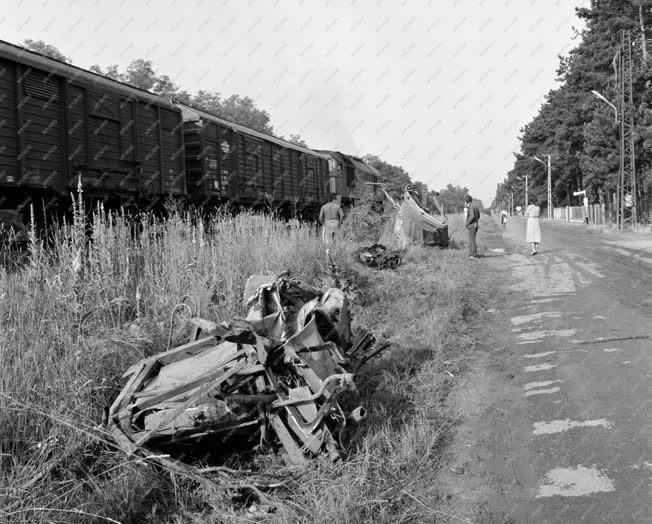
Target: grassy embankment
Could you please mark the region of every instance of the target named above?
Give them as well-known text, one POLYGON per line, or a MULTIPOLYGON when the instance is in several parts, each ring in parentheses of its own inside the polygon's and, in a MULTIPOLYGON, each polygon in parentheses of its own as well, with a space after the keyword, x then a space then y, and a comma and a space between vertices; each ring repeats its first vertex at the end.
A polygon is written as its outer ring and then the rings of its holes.
MULTIPOLYGON (((187 293, 200 300, 203 317, 221 320, 243 313, 240 298, 245 280, 253 273, 276 273, 287 269, 303 279, 329 278, 323 248, 315 231, 306 225, 290 228, 273 218, 245 214, 236 218, 218 217, 200 224, 177 214, 164 221, 144 217, 139 238, 133 240, 128 222, 119 216, 109 220, 97 214, 90 223, 92 241, 86 244, 83 220, 71 227, 59 229, 47 250, 32 236, 30 263, 18 271, 0 271, 0 522, 222 522, 253 517, 246 504, 234 505, 224 493, 155 471, 110 448, 98 426, 106 407, 122 386, 121 374, 132 362, 166 348, 171 309, 187 293)), ((370 416, 352 433, 345 460, 335 465, 318 460, 264 503, 274 509, 265 521, 312 522, 431 520, 440 513, 433 487, 441 438, 451 421, 440 405, 455 373, 460 355, 472 343, 464 333, 463 312, 470 293, 468 268, 463 251, 410 248, 404 265, 397 271, 373 271, 356 264, 351 255, 356 243, 348 239, 331 251, 344 276, 355 276, 361 291, 354 309, 354 323, 389 338, 395 347, 370 365, 358 381, 370 416)), ((173 328, 173 342, 183 342, 183 330, 178 321, 173 328)), ((456 239, 462 237, 459 220, 453 219, 456 239)))

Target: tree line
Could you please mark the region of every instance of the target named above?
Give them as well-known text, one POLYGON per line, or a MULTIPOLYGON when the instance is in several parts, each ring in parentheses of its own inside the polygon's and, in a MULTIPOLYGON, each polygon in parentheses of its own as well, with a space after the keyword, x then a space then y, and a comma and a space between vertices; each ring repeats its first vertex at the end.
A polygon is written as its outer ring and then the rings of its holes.
MULTIPOLYGON (((104 66, 92 65, 89 70, 110 78, 192 106, 264 133, 276 136, 271 121, 270 115, 266 110, 260 109, 250 97, 235 94, 225 97, 220 92, 201 90, 193 94, 175 84, 169 76, 157 73, 151 60, 143 59, 135 59, 122 72, 117 65, 104 66)), ((446 213, 460 212, 464 205, 463 200, 468 191, 467 187, 461 187, 450 184, 439 193, 429 189, 425 183, 414 181, 403 167, 391 164, 373 154, 368 154, 363 157, 365 162, 378 170, 387 182, 385 189, 392 197, 402 197, 404 188, 408 185, 423 199, 424 195, 438 195, 446 213)), ((71 59, 66 56, 55 46, 39 40, 25 40, 23 45, 29 49, 58 60, 70 63, 71 59)), ((309 147, 300 135, 291 133, 288 137, 278 137, 304 147, 309 147)), ((431 197, 428 201, 432 203, 431 197)))
POLYGON ((652 65, 648 57, 647 27, 652 23, 652 0, 593 0, 589 8, 576 8, 576 15, 586 23, 582 32, 575 31, 579 44, 566 56, 560 56, 557 76, 560 86, 549 91, 537 115, 521 129, 520 151, 516 153, 513 166, 504 179, 497 187, 493 207, 508 199, 507 193, 514 191, 514 202, 524 202, 525 179, 527 174, 530 192, 545 208, 547 200, 547 168, 535 160, 534 156, 546 161, 545 155, 551 154, 552 178, 552 198, 554 206, 581 205, 581 197, 573 196, 573 192, 586 190, 590 203, 605 203, 609 210, 619 182, 619 152, 620 128, 613 109, 591 92, 595 90, 618 108, 615 57, 620 45, 621 29, 631 30, 633 44, 634 129, 639 205, 646 213, 650 214, 650 188, 652 184, 652 65))

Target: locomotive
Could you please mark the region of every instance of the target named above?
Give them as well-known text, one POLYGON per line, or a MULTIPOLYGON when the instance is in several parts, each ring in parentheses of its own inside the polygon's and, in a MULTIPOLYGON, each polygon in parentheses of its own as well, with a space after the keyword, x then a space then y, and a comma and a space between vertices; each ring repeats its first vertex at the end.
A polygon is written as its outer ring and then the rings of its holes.
POLYGON ((332 151, 314 151, 236 123, 6 42, 0 40, 0 210, 17 210, 25 221, 32 203, 37 214, 66 209, 70 194, 81 180, 85 199, 102 201, 107 208, 128 207, 154 209, 171 197, 205 208, 229 201, 240 206, 302 210, 310 216, 335 193, 346 203, 353 201, 381 181, 379 173, 358 158, 332 151))
POLYGON ((328 161, 329 185, 329 192, 338 196, 343 204, 348 205, 366 196, 370 196, 375 200, 383 200, 379 188, 382 178, 377 169, 367 164, 360 158, 344 154, 337 151, 317 150, 317 152, 325 155, 328 161))

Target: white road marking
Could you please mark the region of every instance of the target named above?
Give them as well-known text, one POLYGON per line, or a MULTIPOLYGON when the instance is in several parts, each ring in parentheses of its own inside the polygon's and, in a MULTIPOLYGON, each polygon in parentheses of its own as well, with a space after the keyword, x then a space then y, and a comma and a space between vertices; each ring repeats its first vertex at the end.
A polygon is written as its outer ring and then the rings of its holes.
POLYGON ((540 389, 535 389, 530 391, 526 391, 525 394, 526 397, 538 395, 543 394, 548 394, 555 393, 560 391, 560 387, 552 387, 554 388, 540 389))
POLYGON ((561 380, 551 380, 549 381, 531 382, 524 385, 524 389, 527 391, 532 389, 544 387, 554 384, 564 382, 561 380))
POLYGON ((652 258, 649 258, 630 251, 618 248, 606 247, 605 245, 604 249, 618 253, 625 256, 631 260, 635 260, 641 263, 652 266, 652 258))
POLYGON ((629 258, 630 256, 631 258, 631 253, 628 251, 624 249, 618 248, 608 247, 604 247, 608 250, 625 256, 629 258))
POLYGON ((600 272, 597 268, 601 267, 594 263, 581 262, 577 261, 574 264, 589 273, 593 276, 599 278, 604 278, 604 274, 600 272))
POLYGON ((558 366, 556 364, 542 363, 544 364, 540 364, 529 366, 524 367, 523 370, 526 372, 532 372, 548 370, 558 366))
POLYGON ((622 349, 618 348, 606 348, 602 351, 607 352, 614 352, 619 351, 622 349))
POLYGON ((595 315, 591 318, 596 319, 605 319, 607 318, 601 315, 595 315))
POLYGON ((567 497, 583 496, 601 492, 610 492, 615 490, 614 486, 611 480, 595 466, 587 467, 579 465, 575 468, 556 468, 551 470, 546 473, 544 481, 540 481, 539 488, 536 498, 550 497, 556 495, 567 497))
POLYGON ((490 251, 500 253, 504 253, 505 251, 505 249, 501 248, 495 248, 488 250, 490 251))
POLYGON ((509 287, 514 290, 528 292, 534 297, 544 298, 568 294, 576 291, 574 276, 576 272, 568 263, 554 263, 547 268, 535 261, 523 255, 515 254, 512 259, 513 264, 512 269, 513 275, 519 280, 519 284, 515 284, 509 287))
POLYGON ((556 351, 546 351, 548 352, 535 353, 523 355, 523 358, 539 358, 555 354, 558 352, 556 351))
POLYGON ((631 361, 623 361, 622 364, 631 364, 631 361))
POLYGON ((567 337, 571 336, 575 334, 575 329, 567 329, 565 330, 552 330, 536 331, 525 333, 519 334, 517 338, 521 340, 528 340, 541 339, 552 336, 557 337, 567 337))
POLYGON ((606 242, 610 244, 628 248, 633 249, 652 251, 652 240, 645 238, 641 239, 630 240, 610 241, 606 242))
POLYGON ((555 311, 545 312, 536 313, 528 315, 523 315, 512 317, 510 320, 513 325, 517 326, 546 318, 558 318, 561 316, 561 312, 555 311))
POLYGON ((516 343, 519 345, 530 344, 532 344, 537 343, 543 341, 540 339, 536 339, 538 340, 525 341, 516 343))
POLYGON ((535 304, 538 303, 544 303, 553 302, 561 300, 560 298, 544 298, 540 299, 533 299, 528 302, 535 304))
POLYGON ((533 432, 535 435, 561 433, 579 427, 603 427, 607 429, 613 429, 613 423, 605 419, 590 420, 582 421, 573 421, 569 419, 563 420, 556 420, 548 422, 536 422, 533 424, 534 428, 533 432))

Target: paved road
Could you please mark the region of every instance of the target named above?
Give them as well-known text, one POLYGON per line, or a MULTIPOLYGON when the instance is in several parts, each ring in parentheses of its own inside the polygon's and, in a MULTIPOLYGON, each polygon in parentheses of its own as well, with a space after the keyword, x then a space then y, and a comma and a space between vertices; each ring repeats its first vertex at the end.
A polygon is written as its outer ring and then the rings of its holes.
POLYGON ((498 224, 480 231, 485 258, 476 261, 479 278, 500 290, 491 296, 489 309, 481 313, 474 327, 479 349, 465 376, 450 398, 451 408, 463 413, 442 476, 441 492, 451 495, 451 511, 467 521, 524 523, 567 522, 652 522, 652 270, 652 237, 601 235, 578 225, 542 224, 542 242, 539 256, 529 256, 529 246, 524 243, 525 221, 514 219, 503 232, 498 224))

